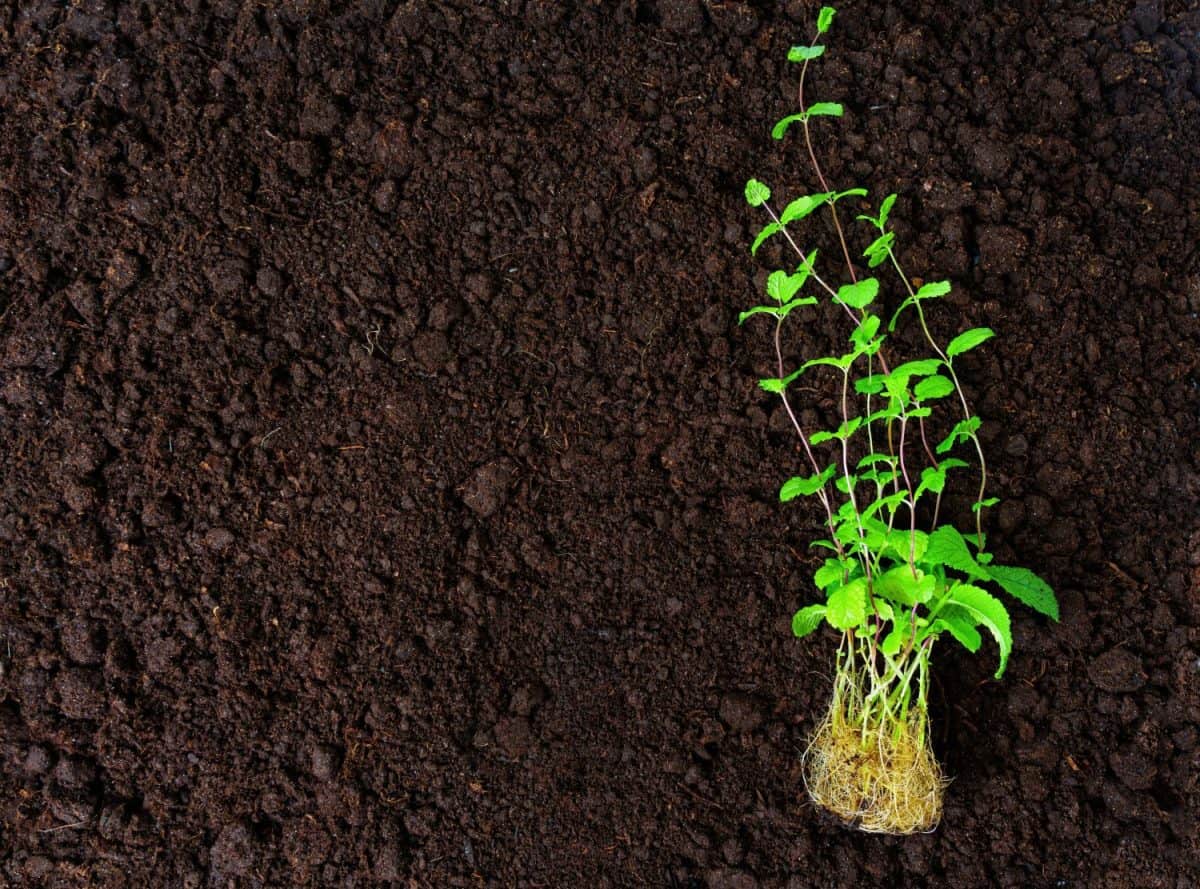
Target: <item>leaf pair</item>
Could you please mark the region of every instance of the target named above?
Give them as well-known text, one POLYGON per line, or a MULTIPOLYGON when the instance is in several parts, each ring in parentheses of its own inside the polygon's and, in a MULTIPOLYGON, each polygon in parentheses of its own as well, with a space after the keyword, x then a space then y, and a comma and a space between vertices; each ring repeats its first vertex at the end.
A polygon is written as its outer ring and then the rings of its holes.
POLYGON ((844 108, 840 103, 832 102, 817 102, 810 106, 804 111, 784 117, 776 123, 772 129, 772 137, 777 140, 783 139, 787 131, 793 124, 798 122, 803 123, 814 117, 824 116, 841 117, 844 113, 844 108))
POLYGON ((1059 605, 1051 587, 1035 573, 1026 568, 988 564, 982 565, 983 555, 977 559, 971 553, 966 540, 953 526, 941 525, 929 537, 929 542, 922 561, 928 564, 939 564, 952 568, 978 580, 995 582, 1011 596, 1036 611, 1055 620, 1059 620, 1059 605))

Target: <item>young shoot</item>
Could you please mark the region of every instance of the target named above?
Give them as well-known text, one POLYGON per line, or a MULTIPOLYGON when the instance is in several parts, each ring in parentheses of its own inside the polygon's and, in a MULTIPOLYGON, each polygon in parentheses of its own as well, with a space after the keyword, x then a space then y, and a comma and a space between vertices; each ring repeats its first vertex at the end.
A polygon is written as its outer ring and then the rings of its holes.
POLYGON ((836 13, 828 6, 819 12, 813 41, 790 49, 787 59, 799 65, 798 111, 781 119, 772 129, 774 139, 799 139, 820 191, 777 206, 767 185, 752 178, 745 187, 746 201, 769 218, 750 248, 755 254, 767 240, 780 237, 795 255, 796 265, 770 273, 766 287, 768 300, 741 313, 739 323, 770 323, 776 376, 758 381, 761 388, 779 397, 802 447, 805 470, 781 484, 780 501, 812 496, 820 503, 828 536, 811 544, 827 553, 813 580, 822 597, 795 613, 791 629, 800 638, 828 625, 840 638, 831 703, 805 754, 805 780, 811 799, 864 831, 903 834, 934 829, 940 818, 946 780, 931 750, 928 713, 931 652, 938 640, 949 639, 976 653, 987 634, 998 648, 997 678, 1003 675, 1012 649, 1011 617, 999 592, 1057 621, 1059 604, 1049 585, 1027 568, 995 564, 983 530, 984 512, 999 501, 987 495, 988 474, 979 432, 981 420, 973 411, 959 376, 960 358, 995 336, 989 327, 971 328, 942 345, 932 334, 926 315, 930 306, 952 290, 947 280, 913 286, 898 259, 895 233, 888 225, 897 195, 885 196, 873 214, 857 215, 868 236, 861 256, 880 277, 860 275, 839 210, 846 200, 866 197, 866 188, 838 190, 827 181, 813 145, 819 119, 843 116, 840 103, 804 101, 807 68, 827 51, 822 41, 836 13), (831 301, 846 320, 847 346, 838 354, 814 357, 795 367, 786 366, 781 339, 787 319, 822 300, 831 301), (788 391, 800 378, 820 375, 835 388, 839 414, 836 429, 808 429, 801 423, 788 391), (942 516, 943 495, 952 479, 975 477, 972 525, 964 532, 942 516), (817 249, 802 245, 801 222, 826 213, 836 239, 836 268, 817 267, 817 249), (901 322, 915 323, 929 353, 899 362, 889 351, 889 338, 901 322), (886 277, 900 286, 896 310, 885 313, 880 294, 886 277), (935 420, 950 430, 939 442, 930 439, 935 420))

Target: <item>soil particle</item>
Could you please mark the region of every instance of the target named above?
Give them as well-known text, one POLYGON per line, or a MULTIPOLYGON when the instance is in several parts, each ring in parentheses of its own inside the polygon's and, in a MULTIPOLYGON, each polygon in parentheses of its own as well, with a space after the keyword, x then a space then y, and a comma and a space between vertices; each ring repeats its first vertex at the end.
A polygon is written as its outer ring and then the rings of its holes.
POLYGON ((258 268, 255 274, 255 283, 259 290, 268 297, 276 297, 281 293, 283 285, 283 278, 279 271, 270 265, 263 265, 258 268))
POLYGON ((425 330, 415 336, 412 343, 412 354, 419 366, 428 373, 435 373, 442 370, 451 357, 451 349, 449 341, 445 333, 437 330, 425 330))
POLYGON ((514 479, 514 467, 508 461, 495 461, 477 469, 462 489, 462 500, 471 511, 481 518, 487 518, 495 514, 505 503, 508 497, 510 487, 514 479))
POLYGON ((1152 2, 1150 3, 1140 3, 1133 9, 1132 19, 1141 34, 1145 37, 1151 37, 1159 28, 1162 21, 1162 15, 1159 3, 1152 2))
POLYGON ((234 542, 235 538, 233 534, 229 529, 219 527, 211 529, 205 533, 203 540, 204 546, 215 551, 222 551, 231 546, 234 542))
POLYGON ((254 867, 255 849, 251 833, 243 824, 233 824, 222 829, 209 849, 210 865, 210 885, 222 887, 229 878, 244 876, 254 867))
POLYGON ((704 884, 707 889, 758 889, 760 883, 750 874, 736 870, 725 868, 707 871, 704 876, 704 884))
POLYGON ((1118 647, 1109 650, 1097 657, 1088 667, 1088 674, 1092 681, 1098 688, 1111 693, 1128 693, 1135 692, 1142 688, 1146 681, 1142 660, 1136 655, 1123 647, 1118 647))
POLYGON ((985 225, 978 230, 978 241, 981 264, 985 271, 1001 274, 1016 272, 1020 266, 1028 246, 1028 239, 1015 228, 1007 226, 985 225))
POLYGON ((72 668, 63 670, 54 678, 54 687, 63 714, 72 719, 97 719, 104 715, 106 708, 106 699, 99 671, 72 668))
POLYGON ((312 750, 310 768, 314 777, 321 781, 327 781, 336 776, 340 763, 340 756, 337 750, 327 745, 318 745, 312 750))
POLYGON ((25 755, 23 763, 23 770, 29 777, 37 777, 45 774, 50 768, 53 761, 51 752, 47 747, 35 744, 30 746, 25 755))
POLYGON ((101 628, 95 621, 85 617, 77 617, 64 622, 61 631, 61 638, 64 651, 75 663, 83 665, 96 665, 102 662, 104 652, 101 628))
POLYGON ((663 27, 671 33, 682 36, 689 36, 698 34, 703 30, 706 21, 702 4, 697 0, 660 0, 657 4, 658 11, 663 27))
POLYGON ((763 720, 762 706, 749 695, 734 692, 722 697, 719 708, 719 716, 733 732, 748 733, 752 732, 760 726, 763 720))
POLYGON ((105 280, 117 290, 122 291, 129 289, 137 280, 139 273, 139 262, 137 256, 124 251, 118 251, 111 259, 104 271, 105 280))
POLYGON ((1150 758, 1141 752, 1134 750, 1114 751, 1109 758, 1109 762, 1114 772, 1130 790, 1139 791, 1147 790, 1153 786, 1156 775, 1156 769, 1150 758))
POLYGON ((330 136, 338 126, 340 121, 340 115, 331 98, 318 91, 308 94, 304 100, 299 122, 300 135, 311 136, 309 135, 330 136))
POLYGON ((494 727, 493 732, 496 743, 501 751, 510 758, 520 758, 530 751, 534 740, 530 722, 526 717, 515 716, 501 718, 494 727))

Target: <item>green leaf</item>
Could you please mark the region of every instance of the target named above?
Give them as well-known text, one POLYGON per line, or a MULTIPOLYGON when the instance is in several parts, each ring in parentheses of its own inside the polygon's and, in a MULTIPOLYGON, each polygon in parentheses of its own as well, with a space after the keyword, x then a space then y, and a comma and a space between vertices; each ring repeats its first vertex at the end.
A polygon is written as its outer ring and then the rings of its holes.
POLYGON ((881 374, 873 374, 855 380, 855 390, 860 394, 877 394, 883 391, 884 385, 885 375, 881 374))
POLYGON ((871 503, 863 510, 862 514, 864 518, 869 518, 875 515, 879 510, 884 509, 894 510, 903 502, 907 499, 908 494, 906 490, 902 490, 878 499, 871 503))
POLYGON ((817 21, 817 29, 819 34, 825 33, 829 28, 837 11, 832 7, 826 6, 820 9, 817 21))
POLYGON ((939 375, 933 375, 921 380, 914 388, 914 394, 918 399, 923 401, 937 399, 953 393, 955 389, 953 382, 946 377, 939 375))
POLYGON ((824 204, 832 196, 832 192, 822 193, 804 196, 793 201, 785 208, 780 218, 780 222, 785 225, 789 223, 803 218, 810 214, 824 204))
POLYGON ((802 638, 810 634, 818 628, 826 616, 826 605, 816 604, 801 609, 794 614, 792 621, 792 631, 796 637, 802 638))
POLYGON ((778 311, 781 317, 786 318, 789 313, 795 308, 803 306, 816 305, 819 301, 814 297, 798 297, 779 307, 778 311))
POLYGON ((851 335, 850 339, 851 343, 857 346, 864 347, 874 338, 880 326, 881 320, 878 316, 867 313, 851 335))
POLYGON ((834 301, 848 306, 855 309, 861 309, 873 302, 879 291, 879 281, 875 278, 867 278, 853 284, 843 285, 839 288, 834 301))
POLYGON ((1058 601, 1051 587, 1040 577, 1026 568, 991 565, 987 570, 992 579, 1010 595, 1034 610, 1057 621, 1060 617, 1058 601))
POLYGON ((881 229, 885 227, 891 210, 898 196, 893 193, 884 198, 881 204, 878 219, 878 225, 881 229))
POLYGON ((991 497, 975 503, 971 507, 973 513, 978 513, 984 508, 989 508, 999 503, 1001 498, 997 497, 991 497))
POLYGON ((952 358, 976 347, 995 335, 992 329, 984 327, 967 330, 953 339, 946 348, 947 357, 952 358))
POLYGON ((769 275, 766 284, 766 291, 768 295, 777 300, 781 304, 791 299, 799 289, 803 282, 803 278, 798 275, 789 275, 786 271, 776 270, 769 275))
POLYGON ((841 117, 844 112, 843 106, 839 103, 831 102, 817 102, 812 105, 806 110, 806 114, 810 117, 823 116, 830 116, 841 117))
POLYGON ((894 602, 910 607, 928 602, 932 596, 936 585, 936 577, 932 574, 926 574, 917 568, 917 577, 913 576, 912 569, 907 565, 899 565, 876 577, 873 588, 876 595, 886 598, 894 602))
MULTIPOLYGON (((900 474, 898 470, 894 469, 882 471, 871 469, 859 474, 859 477, 865 481, 869 481, 874 483, 882 489, 896 481, 897 478, 900 474)), ((907 496, 906 492, 902 491, 901 494, 907 496)))
POLYGON ((844 494, 849 493, 851 486, 857 486, 858 477, 852 473, 848 478, 843 474, 838 476, 835 482, 835 487, 844 494))
POLYGON ((880 410, 874 412, 867 417, 866 422, 870 423, 874 423, 886 420, 898 419, 903 412, 903 406, 899 399, 893 397, 888 399, 887 405, 880 410))
POLYGON ((856 187, 836 193, 831 200, 835 202, 845 197, 858 196, 865 196, 868 194, 868 190, 864 188, 860 188, 856 187))
POLYGON ((757 314, 769 314, 778 319, 785 319, 792 310, 798 307, 817 304, 817 300, 812 297, 800 297, 780 306, 758 306, 740 313, 738 321, 739 325, 749 318, 757 314))
POLYGON ((836 438, 844 440, 849 438, 852 434, 860 428, 863 419, 860 415, 847 420, 842 423, 834 434, 836 438))
POLYGON ((799 476, 788 479, 782 486, 779 493, 780 502, 787 502, 799 496, 808 496, 814 494, 824 486, 836 471, 836 466, 831 465, 819 474, 806 477, 799 476))
POLYGON ((937 298, 950 292, 951 287, 948 281, 926 283, 900 305, 893 316, 889 324, 889 331, 893 331, 901 314, 907 308, 924 300, 937 298))
POLYGON ((935 493, 943 492, 947 471, 953 468, 965 467, 969 464, 956 458, 951 458, 939 463, 937 467, 927 467, 922 470, 922 479, 916 491, 918 497, 926 490, 931 490, 935 493))
POLYGON ((871 454, 862 458, 858 463, 856 468, 861 469, 878 465, 882 463, 887 465, 890 468, 895 468, 898 463, 898 458, 885 454, 871 454))
POLYGON ((930 534, 922 562, 931 565, 944 565, 972 576, 988 580, 988 572, 976 560, 969 550, 965 539, 957 529, 950 525, 941 525, 930 534))
POLYGON ((775 306, 765 306, 757 306, 745 311, 739 313, 738 320, 739 325, 743 324, 748 318, 758 314, 769 314, 777 318, 777 312, 779 307, 775 306))
POLYGON ((846 575, 846 567, 837 559, 827 559, 823 565, 814 573, 814 582, 817 587, 824 590, 835 583, 841 582, 846 575))
POLYGON ((951 605, 944 608, 925 635, 935 635, 945 630, 971 653, 977 652, 982 644, 982 639, 975 627, 976 623, 971 614, 958 606, 951 605))
POLYGON ((819 57, 824 54, 826 47, 823 45, 814 45, 812 46, 794 46, 789 49, 788 58, 788 62, 802 62, 811 60, 819 57))
POLYGON ((923 557, 928 545, 928 535, 921 530, 912 531, 908 529, 892 529, 886 536, 884 543, 894 557, 902 562, 907 563, 911 548, 913 560, 919 564, 923 563, 923 557))
POLYGON ((892 370, 891 375, 897 377, 927 376, 936 373, 944 363, 939 358, 930 358, 908 361, 898 366, 892 370))
POLYGON ((908 404, 908 386, 911 378, 915 376, 920 377, 927 376, 935 373, 942 364, 941 359, 922 359, 903 363, 892 370, 890 374, 886 375, 883 381, 890 395, 902 405, 908 404))
POLYGON ((755 179, 751 179, 747 181, 745 188, 745 197, 747 202, 750 206, 757 207, 769 200, 771 193, 769 188, 761 182, 755 179))
POLYGON ((862 578, 858 578, 832 592, 827 601, 826 619, 835 628, 841 630, 853 629, 863 623, 866 617, 866 581, 862 578))
POLYGON ((978 416, 974 416, 957 423, 948 436, 936 446, 936 452, 940 454, 948 451, 956 444, 969 438, 979 430, 982 421, 978 416))
POLYGON ((829 366, 844 370, 849 367, 853 360, 854 355, 845 355, 837 358, 831 357, 824 357, 808 360, 799 370, 804 371, 815 366, 829 366))
POLYGON ((880 644, 880 649, 882 653, 890 657, 896 655, 907 642, 910 626, 908 621, 902 621, 893 626, 892 630, 884 637, 880 644))
POLYGON ((791 383, 801 375, 802 370, 798 370, 781 379, 775 378, 760 379, 757 384, 765 391, 778 394, 784 392, 791 383))
POLYGON ((775 123, 771 131, 772 137, 777 140, 782 140, 790 126, 794 123, 807 120, 807 115, 801 113, 786 116, 775 123))
POLYGON ((917 300, 924 300, 938 298, 947 294, 951 291, 951 285, 949 281, 939 281, 935 282, 928 282, 922 285, 916 292, 913 298, 917 300))
POLYGON ((981 588, 968 584, 956 584, 949 593, 949 601, 965 610, 980 624, 986 627, 994 637, 1000 649, 1000 662, 995 677, 1000 678, 1004 673, 1012 646, 1011 626, 1009 614, 1001 602, 981 588))
POLYGON ((894 242, 896 235, 892 232, 886 232, 877 238, 864 250, 863 255, 869 259, 869 267, 873 268, 877 267, 885 261, 894 242))
POLYGON ((759 233, 752 244, 751 249, 752 255, 756 255, 757 251, 765 241, 782 230, 782 226, 778 223, 772 222, 764 227, 759 233))
POLYGON ((927 490, 933 491, 936 494, 940 494, 944 489, 946 472, 940 468, 926 467, 922 470, 922 476, 914 496, 918 497, 927 490))

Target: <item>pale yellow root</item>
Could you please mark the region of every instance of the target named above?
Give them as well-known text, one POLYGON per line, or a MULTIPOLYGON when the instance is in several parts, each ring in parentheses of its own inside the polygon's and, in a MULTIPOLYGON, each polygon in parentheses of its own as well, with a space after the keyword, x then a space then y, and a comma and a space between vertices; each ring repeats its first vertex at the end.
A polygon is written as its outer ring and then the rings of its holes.
POLYGON ((940 820, 946 780, 928 742, 925 713, 912 711, 896 737, 896 726, 868 727, 865 737, 861 720, 857 722, 835 705, 815 733, 805 754, 805 775, 808 792, 813 801, 865 832, 901 835, 934 830, 940 820))

